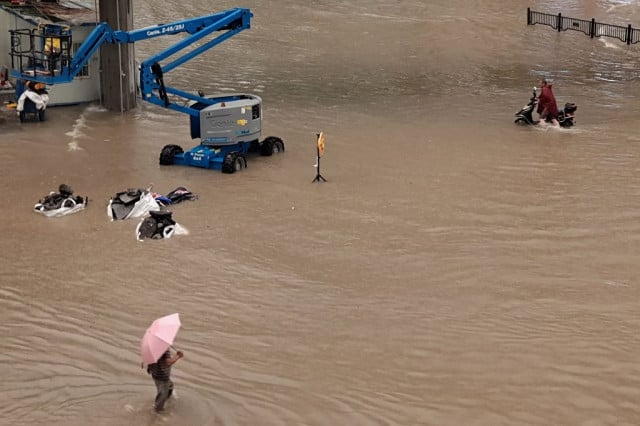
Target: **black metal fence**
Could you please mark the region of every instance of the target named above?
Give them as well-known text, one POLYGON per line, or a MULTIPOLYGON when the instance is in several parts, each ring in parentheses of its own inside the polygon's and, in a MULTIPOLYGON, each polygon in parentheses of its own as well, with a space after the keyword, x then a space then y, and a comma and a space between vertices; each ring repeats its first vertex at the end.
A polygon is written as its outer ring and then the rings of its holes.
POLYGON ((640 29, 634 28, 630 25, 626 26, 619 26, 596 22, 595 19, 587 20, 565 17, 560 13, 555 15, 532 11, 527 7, 527 25, 533 25, 538 24, 547 25, 558 31, 572 30, 582 32, 592 38, 597 37, 609 37, 616 38, 629 45, 640 42, 640 29))

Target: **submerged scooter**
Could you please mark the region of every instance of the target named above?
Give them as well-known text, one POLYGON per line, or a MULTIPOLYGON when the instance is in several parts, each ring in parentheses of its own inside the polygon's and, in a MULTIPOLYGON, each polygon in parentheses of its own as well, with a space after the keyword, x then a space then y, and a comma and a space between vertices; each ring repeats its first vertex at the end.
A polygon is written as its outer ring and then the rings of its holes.
POLYGON ((34 116, 40 121, 45 121, 45 112, 49 99, 48 92, 45 85, 41 83, 29 82, 19 82, 17 86, 16 92, 18 94, 16 109, 20 122, 24 122, 28 116, 34 116))
POLYGON ((85 208, 88 202, 88 197, 77 196, 73 194, 73 190, 69 185, 61 184, 58 189, 58 192, 51 192, 36 203, 34 207, 34 211, 48 217, 58 217, 77 212, 85 208))
MULTIPOLYGON (((533 120, 533 113, 538 103, 538 98, 535 85, 533 88, 533 94, 528 103, 519 111, 515 113, 516 119, 513 121, 517 124, 530 125, 539 125, 539 120, 533 120)), ((574 126, 574 117, 577 106, 573 103, 566 103, 564 108, 559 113, 557 119, 559 123, 560 127, 567 128, 574 126)), ((545 122, 551 122, 551 119, 547 118, 545 122)))

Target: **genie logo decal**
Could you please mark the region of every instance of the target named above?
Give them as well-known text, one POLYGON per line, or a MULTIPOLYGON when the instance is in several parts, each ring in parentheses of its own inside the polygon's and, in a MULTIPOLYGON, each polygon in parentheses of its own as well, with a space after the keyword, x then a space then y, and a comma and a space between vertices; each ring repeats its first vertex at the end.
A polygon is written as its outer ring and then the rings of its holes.
POLYGON ((177 33, 185 30, 185 24, 172 24, 170 25, 163 26, 155 29, 149 30, 146 33, 147 36, 157 36, 165 34, 177 33))

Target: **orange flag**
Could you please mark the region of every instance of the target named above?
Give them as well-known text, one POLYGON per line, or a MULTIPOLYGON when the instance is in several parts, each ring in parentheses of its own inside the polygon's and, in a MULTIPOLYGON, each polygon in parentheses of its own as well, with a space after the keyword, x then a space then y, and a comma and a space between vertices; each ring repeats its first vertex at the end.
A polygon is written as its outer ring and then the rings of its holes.
POLYGON ((318 136, 317 143, 318 150, 319 156, 322 156, 324 154, 325 146, 325 136, 324 132, 320 132, 318 136))

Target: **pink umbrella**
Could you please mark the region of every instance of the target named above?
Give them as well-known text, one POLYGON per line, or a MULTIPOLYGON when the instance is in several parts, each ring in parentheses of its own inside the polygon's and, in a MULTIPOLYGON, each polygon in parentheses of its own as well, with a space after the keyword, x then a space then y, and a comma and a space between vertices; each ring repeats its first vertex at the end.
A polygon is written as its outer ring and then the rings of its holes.
POLYGON ((156 319, 146 331, 142 339, 140 348, 143 365, 154 364, 172 344, 181 325, 179 314, 176 313, 156 319))

